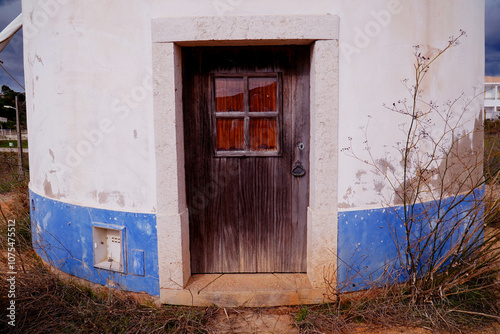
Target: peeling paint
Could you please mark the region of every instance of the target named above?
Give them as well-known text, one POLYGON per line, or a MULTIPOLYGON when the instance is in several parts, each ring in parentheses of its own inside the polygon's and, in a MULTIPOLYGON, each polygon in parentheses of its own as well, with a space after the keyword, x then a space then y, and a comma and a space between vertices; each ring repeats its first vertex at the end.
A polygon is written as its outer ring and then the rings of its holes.
POLYGON ((50 198, 57 199, 64 198, 65 196, 66 195, 59 193, 61 192, 54 193, 52 187, 51 182, 45 176, 45 179, 43 183, 44 192, 46 196, 50 198))
POLYGON ((367 174, 366 170, 358 170, 355 175, 358 180, 362 180, 361 179, 362 176, 367 174))
POLYGON ((41 57, 37 54, 36 53, 35 58, 36 60, 43 65, 44 65, 44 64, 41 57))
POLYGON ((389 172, 391 173, 395 173, 396 171, 396 169, 390 162, 383 158, 381 158, 376 160, 376 164, 385 175, 389 174, 389 172))
POLYGON ((352 208, 355 206, 352 204, 347 203, 343 202, 339 202, 341 203, 338 203, 338 208, 341 209, 345 209, 352 208))
MULTIPOLYGON (((461 133, 451 137, 451 147, 447 148, 447 151, 440 151, 441 155, 433 158, 434 166, 438 163, 437 167, 423 163, 415 168, 407 167, 409 176, 406 183, 406 197, 412 199, 418 191, 420 197, 424 200, 428 200, 432 197, 431 192, 440 197, 446 197, 467 192, 477 188, 482 177, 483 173, 483 154, 482 144, 478 144, 478 139, 473 136, 483 138, 483 131, 475 131, 470 134, 463 130, 461 133), (429 167, 424 169, 423 166, 429 167)), ((404 191, 401 184, 395 190, 395 195, 394 205, 404 204, 402 200, 404 191)))
POLYGON ((354 196, 355 192, 353 191, 352 187, 348 187, 348 188, 343 196, 343 198, 345 201, 338 204, 338 207, 344 209, 350 208, 354 206, 350 203, 350 199, 354 196))
POLYGON ((111 202, 116 202, 120 207, 124 207, 125 206, 125 202, 124 195, 117 191, 107 192, 102 191, 104 192, 101 192, 97 193, 98 201, 101 204, 103 204, 111 202))
POLYGON ((343 197, 346 201, 347 200, 354 195, 354 190, 353 192, 352 187, 349 187, 346 191, 346 192, 343 197))
POLYGON ((380 194, 382 193, 382 191, 385 187, 385 183, 383 181, 377 180, 375 180, 373 181, 374 185, 374 190, 380 194))
POLYGON ((49 148, 49 153, 51 157, 53 163, 55 160, 55 156, 52 150, 50 149, 49 148))

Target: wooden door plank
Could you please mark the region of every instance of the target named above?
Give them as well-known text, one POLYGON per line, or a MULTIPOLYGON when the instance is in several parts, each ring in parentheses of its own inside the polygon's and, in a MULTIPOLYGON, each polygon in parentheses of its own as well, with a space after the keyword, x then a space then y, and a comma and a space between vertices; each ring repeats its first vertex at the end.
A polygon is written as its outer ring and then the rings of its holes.
MULTIPOLYGON (((283 86, 282 90, 283 118, 284 129, 283 134, 283 159, 279 165, 277 171, 278 179, 276 185, 277 197, 276 208, 278 218, 276 232, 279 236, 276 259, 277 267, 277 272, 290 272, 291 260, 291 228, 292 212, 291 202, 292 198, 291 185, 291 167, 293 162, 291 153, 293 137, 291 132, 293 119, 291 111, 291 107, 293 103, 293 97, 290 90, 291 78, 288 71, 283 73, 283 86)), ((288 57, 279 58, 286 60, 288 57)))
POLYGON ((205 233, 204 237, 206 246, 204 251, 205 259, 205 271, 213 273, 218 273, 223 272, 221 258, 222 254, 221 245, 222 232, 221 209, 221 202, 222 198, 220 188, 219 166, 220 160, 212 160, 209 165, 207 178, 205 180, 206 184, 203 185, 204 193, 208 205, 205 208, 206 215, 207 219, 204 223, 205 227, 205 233))
POLYGON ((291 106, 293 142, 291 151, 293 155, 292 162, 299 161, 306 171, 305 175, 299 178, 292 177, 292 209, 291 232, 291 255, 292 259, 290 267, 290 271, 300 272, 304 272, 308 269, 306 261, 307 255, 307 212, 309 193, 309 149, 310 145, 309 114, 303 111, 309 109, 309 53, 302 49, 296 49, 293 57, 296 64, 291 71, 291 81, 290 86, 294 99, 291 106), (304 149, 299 149, 299 143, 304 143, 304 149))
POLYGON ((238 208, 239 202, 239 176, 240 172, 239 163, 239 159, 229 158, 220 158, 220 174, 223 175, 220 188, 221 196, 221 212, 222 254, 221 258, 222 262, 222 272, 226 273, 233 272, 240 272, 240 247, 239 212, 238 208))
MULTIPOLYGON (((189 214, 190 228, 190 242, 191 268, 193 273, 203 272, 205 268, 205 257, 199 249, 205 249, 205 225, 202 223, 206 220, 205 213, 206 200, 199 186, 205 177, 204 170, 199 170, 204 167, 205 161, 203 158, 203 149, 199 144, 199 139, 203 131, 203 124, 196 110, 198 110, 199 97, 203 94, 201 81, 194 79, 199 76, 196 72, 197 66, 191 67, 184 67, 183 72, 184 84, 191 88, 188 90, 183 90, 185 113, 184 111, 185 159, 190 162, 186 166, 186 184, 187 202, 189 214)), ((193 53, 184 53, 184 63, 197 63, 199 59, 194 51, 193 53)))
POLYGON ((211 110, 213 106, 213 102, 212 98, 213 94, 211 82, 212 79, 208 72, 202 55, 202 62, 200 79, 204 92, 200 99, 198 112, 200 117, 203 121, 203 131, 200 139, 204 148, 203 152, 204 168, 207 177, 203 181, 203 190, 207 203, 206 209, 205 233, 204 238, 206 239, 204 252, 205 258, 205 271, 215 273, 222 272, 222 244, 221 246, 222 235, 221 209, 222 201, 221 190, 220 159, 213 159, 214 141, 210 140, 213 136, 213 130, 215 126, 212 122, 214 121, 211 116, 211 110))
POLYGON ((240 242, 240 272, 248 272, 246 273, 256 272, 256 259, 257 253, 256 249, 257 245, 256 234, 256 199, 254 195, 255 193, 255 158, 240 158, 240 170, 242 171, 239 175, 239 191, 238 198, 240 242))
POLYGON ((256 190, 255 194, 257 211, 256 209, 257 243, 257 272, 275 272, 274 261, 274 244, 273 240, 275 235, 274 226, 274 201, 275 199, 273 190, 275 186, 276 179, 274 171, 274 162, 280 158, 275 157, 271 158, 256 158, 256 190))

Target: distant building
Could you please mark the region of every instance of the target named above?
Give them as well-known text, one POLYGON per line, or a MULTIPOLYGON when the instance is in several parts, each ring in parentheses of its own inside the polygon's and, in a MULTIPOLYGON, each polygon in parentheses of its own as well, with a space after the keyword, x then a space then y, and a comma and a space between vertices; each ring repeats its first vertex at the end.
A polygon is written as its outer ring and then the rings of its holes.
POLYGON ((500 116, 500 77, 485 76, 484 101, 484 113, 485 119, 498 119, 500 116))
POLYGON ((0 117, 0 122, 3 123, 7 123, 8 119, 4 117, 0 117))

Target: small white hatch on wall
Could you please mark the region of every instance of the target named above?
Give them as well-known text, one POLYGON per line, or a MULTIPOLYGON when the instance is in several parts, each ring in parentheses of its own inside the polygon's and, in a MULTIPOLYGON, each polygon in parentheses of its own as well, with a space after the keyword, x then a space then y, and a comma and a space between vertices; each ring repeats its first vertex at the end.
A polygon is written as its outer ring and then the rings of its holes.
POLYGON ((94 266, 98 268, 120 272, 124 272, 125 246, 125 237, 124 239, 125 231, 124 227, 95 226, 94 224, 93 229, 94 259, 94 266))

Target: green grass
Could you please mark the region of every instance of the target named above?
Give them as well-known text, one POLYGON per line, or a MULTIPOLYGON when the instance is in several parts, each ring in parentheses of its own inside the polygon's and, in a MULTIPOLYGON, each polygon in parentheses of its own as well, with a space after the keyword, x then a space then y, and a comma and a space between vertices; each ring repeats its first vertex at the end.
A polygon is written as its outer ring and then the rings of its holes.
MULTIPOLYGON (((0 148, 17 148, 17 140, 0 140, 0 148), (9 146, 11 142, 13 146, 9 146)), ((26 140, 22 140, 22 147, 24 148, 28 148, 28 141, 26 140)))

